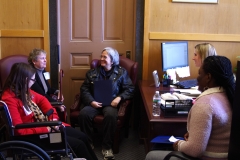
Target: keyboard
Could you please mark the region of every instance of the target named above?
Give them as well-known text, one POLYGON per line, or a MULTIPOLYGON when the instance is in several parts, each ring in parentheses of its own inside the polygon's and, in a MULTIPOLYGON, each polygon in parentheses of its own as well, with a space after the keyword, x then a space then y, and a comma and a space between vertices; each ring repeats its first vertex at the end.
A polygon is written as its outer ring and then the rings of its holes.
POLYGON ((177 86, 181 88, 186 89, 197 86, 198 84, 197 85, 197 80, 195 79, 189 79, 191 80, 187 80, 181 81, 175 84, 177 86))

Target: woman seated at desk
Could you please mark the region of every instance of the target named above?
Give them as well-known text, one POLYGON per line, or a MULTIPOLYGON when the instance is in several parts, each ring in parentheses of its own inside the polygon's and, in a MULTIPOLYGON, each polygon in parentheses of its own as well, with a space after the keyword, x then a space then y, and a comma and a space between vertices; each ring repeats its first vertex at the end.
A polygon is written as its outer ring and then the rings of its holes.
MULTIPOLYGON (((232 106, 235 86, 231 63, 229 59, 225 57, 221 56, 208 56, 204 61, 202 65, 199 70, 199 74, 197 79, 199 87, 199 90, 203 92, 196 100, 190 111, 188 116, 187 127, 187 132, 184 136, 184 140, 179 140, 173 144, 173 149, 176 151, 180 151, 190 156, 194 157, 198 157, 204 160, 223 160, 227 159, 228 155, 229 142, 230 136, 232 113, 232 106)), ((156 151, 156 150, 148 153, 145 160, 160 160, 164 158, 170 151, 156 151)), ((173 160, 176 158, 170 158, 173 160)))
POLYGON ((209 43, 200 43, 202 44, 198 44, 195 46, 195 50, 193 59, 195 63, 196 68, 197 67, 201 67, 202 64, 205 58, 209 56, 216 56, 217 54, 216 49, 209 43))

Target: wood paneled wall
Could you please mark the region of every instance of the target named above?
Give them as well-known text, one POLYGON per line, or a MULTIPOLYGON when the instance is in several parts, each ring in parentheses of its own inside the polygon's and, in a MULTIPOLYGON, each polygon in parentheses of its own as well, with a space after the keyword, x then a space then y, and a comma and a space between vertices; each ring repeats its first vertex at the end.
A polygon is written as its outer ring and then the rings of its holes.
MULTIPOLYGON (((0 0, 0 59, 10 55, 20 54, 24 55, 28 55, 30 51, 34 48, 40 48, 44 49, 48 53, 50 53, 49 34, 49 5, 48 0, 23 0, 19 1, 13 0, 0 0)), ((47 54, 47 59, 50 60, 50 56, 51 55, 47 54)), ((47 67, 48 71, 50 67, 50 63, 47 67)))
POLYGON ((236 67, 237 61, 236 56, 240 55, 240 9, 240 4, 238 0, 222 0, 217 4, 208 4, 186 3, 174 3, 170 0, 145 0, 144 30, 143 57, 143 80, 153 80, 152 71, 157 69, 160 77, 162 76, 161 51, 160 43, 166 41, 176 41, 187 40, 189 43, 189 63, 191 76, 186 79, 188 79, 197 77, 198 70, 193 61, 194 46, 199 43, 208 42, 214 45, 219 55, 223 55, 227 57, 231 60, 233 67, 236 67))

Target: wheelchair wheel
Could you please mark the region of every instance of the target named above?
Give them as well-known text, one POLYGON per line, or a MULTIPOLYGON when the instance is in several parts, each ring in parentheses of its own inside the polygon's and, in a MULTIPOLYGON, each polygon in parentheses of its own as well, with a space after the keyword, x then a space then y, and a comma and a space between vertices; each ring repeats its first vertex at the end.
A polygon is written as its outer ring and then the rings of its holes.
POLYGON ((21 160, 28 159, 32 157, 34 157, 34 159, 47 160, 51 160, 48 154, 43 150, 39 147, 31 143, 23 141, 8 141, 0 144, 0 160, 7 160, 9 157, 9 153, 13 160, 21 160))

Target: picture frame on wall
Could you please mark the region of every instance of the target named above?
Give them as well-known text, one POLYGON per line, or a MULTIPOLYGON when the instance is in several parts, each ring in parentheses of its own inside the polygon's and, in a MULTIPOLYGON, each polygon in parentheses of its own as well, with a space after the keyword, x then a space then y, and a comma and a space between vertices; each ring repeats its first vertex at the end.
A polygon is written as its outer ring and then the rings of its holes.
POLYGON ((218 3, 218 0, 172 0, 172 2, 179 2, 192 3, 218 3))

